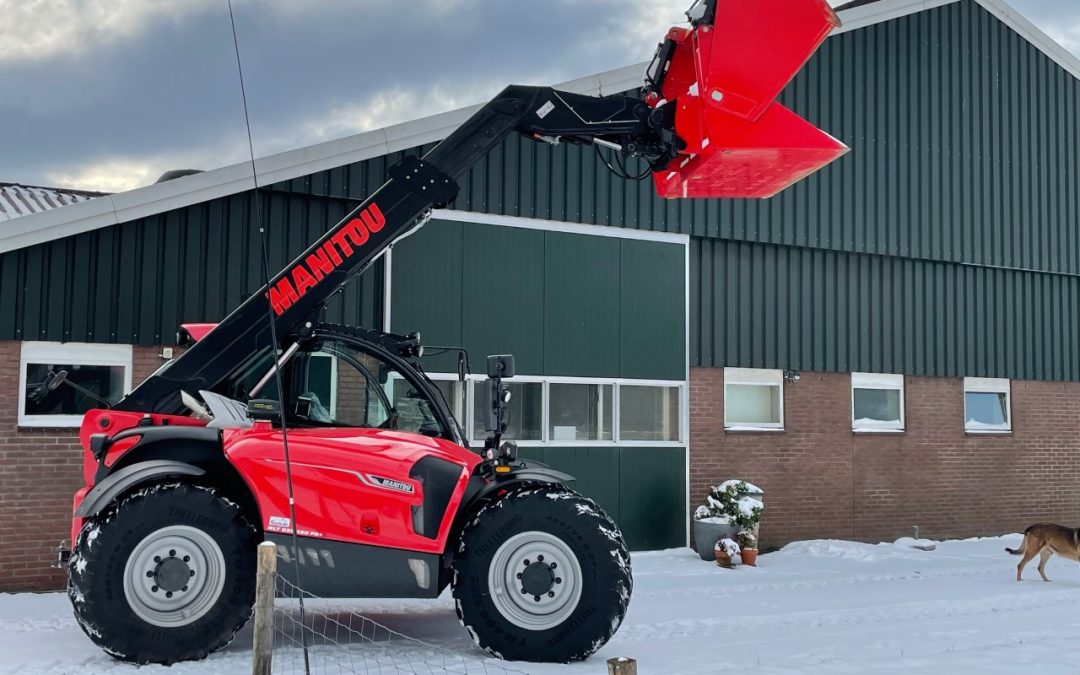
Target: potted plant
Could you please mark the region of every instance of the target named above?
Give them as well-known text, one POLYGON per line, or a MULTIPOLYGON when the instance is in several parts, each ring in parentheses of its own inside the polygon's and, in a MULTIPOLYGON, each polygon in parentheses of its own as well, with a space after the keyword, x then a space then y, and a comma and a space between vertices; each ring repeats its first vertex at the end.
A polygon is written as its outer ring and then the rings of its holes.
POLYGON ((694 514, 693 532, 695 547, 702 560, 715 560, 714 548, 719 540, 736 536, 738 529, 727 516, 723 514, 721 509, 711 506, 712 490, 708 499, 710 503, 698 507, 694 514))
POLYGON ((734 539, 741 530, 749 530, 756 536, 761 513, 764 507, 762 501, 763 491, 754 485, 741 480, 729 480, 711 488, 706 498, 706 503, 698 507, 694 514, 694 535, 695 547, 702 560, 715 559, 714 546, 722 538, 734 539))
POLYGON ((740 556, 742 563, 751 566, 756 566, 756 562, 758 553, 757 542, 757 538, 753 531, 744 529, 738 533, 737 538, 740 550, 740 556))
POLYGON ((735 540, 726 537, 717 541, 714 547, 714 554, 717 565, 726 568, 730 568, 734 567, 733 557, 741 552, 739 545, 735 540))

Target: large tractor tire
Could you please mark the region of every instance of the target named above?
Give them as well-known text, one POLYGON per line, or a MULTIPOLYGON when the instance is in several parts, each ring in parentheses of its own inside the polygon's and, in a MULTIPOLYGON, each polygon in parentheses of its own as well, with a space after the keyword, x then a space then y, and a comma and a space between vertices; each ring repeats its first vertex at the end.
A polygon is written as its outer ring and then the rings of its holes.
POLYGON ((256 555, 256 531, 244 518, 239 506, 209 488, 173 483, 148 487, 120 499, 86 522, 78 536, 69 564, 68 592, 77 621, 91 640, 117 659, 140 664, 165 664, 200 659, 229 643, 251 615, 254 598, 256 555))
POLYGON ((612 638, 625 616, 632 589, 630 558, 622 536, 616 525, 594 502, 562 486, 529 487, 509 494, 483 508, 464 530, 453 568, 452 589, 459 619, 479 646, 493 655, 509 660, 568 663, 586 658, 612 638))

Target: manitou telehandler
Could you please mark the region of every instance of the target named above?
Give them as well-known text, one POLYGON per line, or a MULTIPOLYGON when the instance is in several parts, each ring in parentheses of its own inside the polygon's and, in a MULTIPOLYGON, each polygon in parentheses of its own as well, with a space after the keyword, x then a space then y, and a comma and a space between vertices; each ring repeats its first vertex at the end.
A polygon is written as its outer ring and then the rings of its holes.
MULTIPOLYGON (((436 598, 449 584, 461 622, 481 648, 504 659, 564 662, 583 659, 605 644, 624 619, 632 589, 630 558, 620 530, 595 503, 566 487, 572 477, 515 457, 514 444, 502 441, 513 357, 490 357, 483 415, 490 436, 483 451, 472 451, 442 394, 419 366, 420 338, 316 322, 325 303, 390 246, 456 197, 459 177, 514 131, 541 142, 592 145, 616 158, 620 174, 634 179, 652 176, 661 197, 768 197, 845 153, 844 145, 775 102, 776 96, 839 22, 825 0, 701 0, 688 11, 689 25, 670 29, 646 72, 642 96, 592 97, 532 86, 509 86, 423 157, 409 156, 391 169, 386 183, 219 324, 187 327, 194 344, 111 407, 87 412, 81 428, 86 486, 75 493, 71 552, 63 551, 75 615, 87 635, 111 655, 130 662, 166 664, 200 658, 228 643, 252 613, 257 542, 277 542, 282 575, 318 596, 436 598), (644 161, 645 173, 630 177, 620 153, 644 161)), ((42 393, 63 385, 63 372, 38 385, 42 393)))

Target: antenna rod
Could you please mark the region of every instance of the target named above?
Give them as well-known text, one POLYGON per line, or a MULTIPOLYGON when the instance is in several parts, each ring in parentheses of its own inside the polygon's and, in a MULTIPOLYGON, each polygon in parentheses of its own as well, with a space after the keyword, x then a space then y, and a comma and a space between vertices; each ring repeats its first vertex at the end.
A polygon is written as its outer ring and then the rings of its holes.
MULTIPOLYGON (((270 288, 271 277, 269 268, 265 224, 262 213, 249 113, 232 1, 227 0, 242 99, 254 190, 254 205, 260 236, 262 267, 266 288, 270 288)), ((300 549, 298 538, 295 502, 288 439, 284 390, 281 374, 282 367, 274 367, 278 399, 281 403, 280 412, 280 419, 289 506, 294 569, 297 586, 302 589, 299 561, 300 549)), ((307 640, 304 599, 302 590, 298 594, 301 631, 301 640, 304 658, 305 675, 310 675, 310 666, 307 640)), ((270 326, 271 340, 271 355, 275 352, 279 346, 273 309, 267 293, 267 315, 270 326)))

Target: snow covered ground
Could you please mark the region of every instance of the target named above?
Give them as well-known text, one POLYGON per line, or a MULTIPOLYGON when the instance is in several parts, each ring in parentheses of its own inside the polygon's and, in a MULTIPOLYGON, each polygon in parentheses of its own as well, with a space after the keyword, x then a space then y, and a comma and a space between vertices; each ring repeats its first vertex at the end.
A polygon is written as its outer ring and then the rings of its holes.
MULTIPOLYGON (((1021 536, 942 542, 930 553, 897 544, 873 545, 834 541, 797 542, 776 553, 760 556, 758 568, 721 569, 684 549, 634 555, 635 590, 628 618, 614 640, 589 661, 570 666, 507 664, 521 671, 540 674, 600 675, 609 656, 637 657, 641 675, 720 672, 791 673, 902 673, 917 668, 950 673, 1080 672, 1080 664, 1073 654, 1080 629, 1080 565, 1055 557, 1047 567, 1052 583, 1042 583, 1032 563, 1020 585, 1014 581, 1016 558, 1003 552, 1004 545, 1018 546, 1021 536)), ((97 650, 76 627, 63 594, 0 595, 0 673, 176 675, 250 672, 250 632, 245 630, 234 644, 204 662, 138 669, 117 663, 97 650)), ((395 629, 457 653, 475 655, 471 641, 457 623, 448 597, 435 601, 364 601, 348 605, 395 629)))

